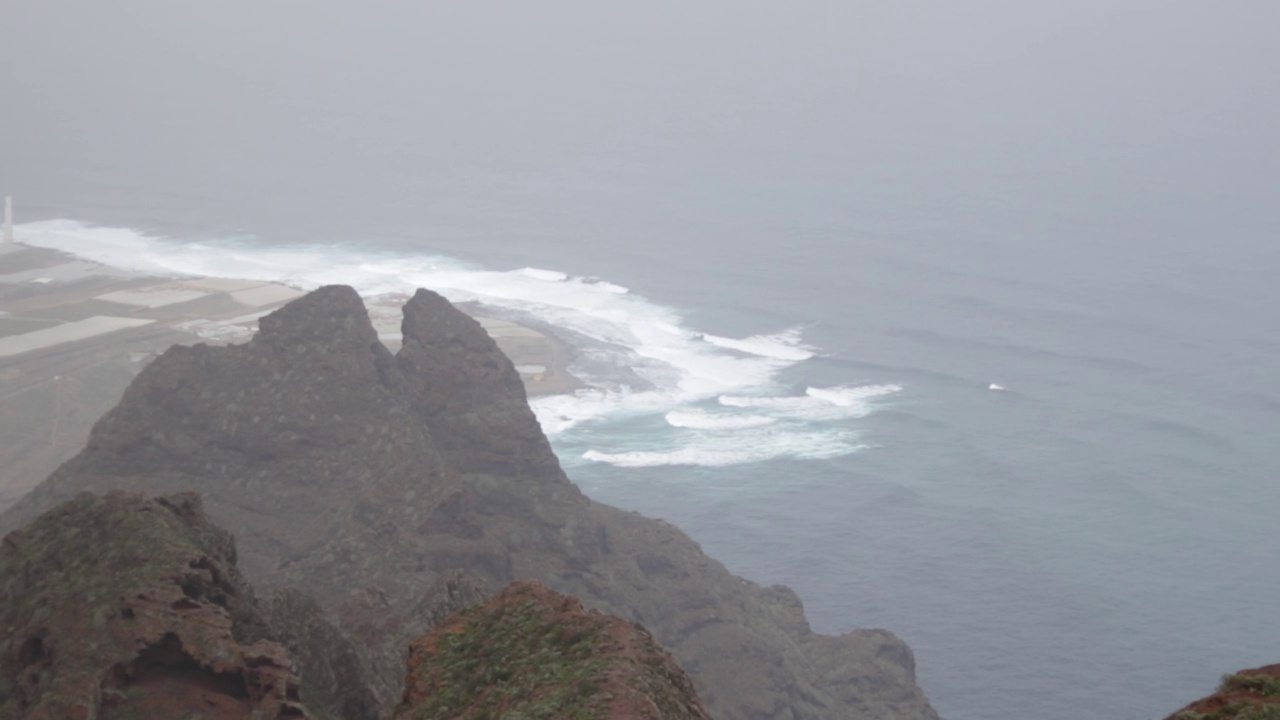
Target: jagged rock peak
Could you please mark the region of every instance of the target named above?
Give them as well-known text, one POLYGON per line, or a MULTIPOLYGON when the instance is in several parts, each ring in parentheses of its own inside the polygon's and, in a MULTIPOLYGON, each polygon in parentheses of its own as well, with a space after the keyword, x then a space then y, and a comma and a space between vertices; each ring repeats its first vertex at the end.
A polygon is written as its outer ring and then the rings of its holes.
POLYGON ((523 383, 512 363, 478 322, 457 309, 440 295, 421 288, 404 307, 403 346, 396 357, 408 387, 414 412, 425 421, 444 453, 459 472, 492 474, 568 482, 529 405, 523 383))
POLYGON ((523 384, 510 361, 478 322, 455 307, 439 294, 426 289, 418 289, 404 307, 402 330, 404 347, 400 354, 411 356, 421 368, 434 372, 441 372, 463 382, 449 383, 433 382, 438 391, 422 405, 434 413, 463 401, 473 406, 484 400, 505 395, 512 399, 527 400, 523 384))
POLYGON ((234 546, 229 535, 208 522, 198 497, 189 493, 154 500, 120 492, 98 497, 84 493, 48 512, 23 529, 9 533, 0 544, 0 649, 0 717, 22 720, 60 720, 64 718, 111 720, 135 717, 178 717, 197 707, 207 720, 308 718, 299 696, 299 682, 290 669, 292 662, 282 646, 265 638, 267 624, 234 564, 234 546))
POLYGON ((255 342, 285 347, 303 344, 320 344, 335 349, 354 346, 367 348, 378 341, 377 335, 361 298, 353 288, 343 285, 330 285, 314 290, 260 319, 255 342))
POLYGON ((308 619, 280 636, 299 650, 294 659, 325 670, 315 677, 350 677, 363 660, 329 642, 332 634, 312 621, 336 616, 353 643, 374 655, 370 673, 342 691, 358 705, 382 713, 400 694, 403 670, 388 675, 384 658, 402 653, 400 634, 431 613, 416 605, 455 570, 495 588, 518 578, 535 578, 602 610, 644 624, 687 668, 705 704, 726 720, 844 719, 933 720, 937 717, 916 684, 910 650, 887 632, 857 630, 836 638, 813 634, 794 595, 761 587, 732 575, 674 526, 587 500, 565 477, 520 390, 514 370, 480 327, 432 293, 421 293, 406 307, 405 346, 396 358, 373 335, 353 290, 327 287, 265 318, 261 336, 246 345, 174 347, 141 371, 118 405, 96 425, 87 447, 0 518, 0 530, 26 521, 80 491, 118 488, 161 495, 196 488, 211 516, 239 538, 243 572, 263 589, 304 588, 319 606, 300 614, 301 603, 284 603, 279 614, 308 619), (324 326, 348 340, 338 347, 324 326))
POLYGON ((710 716, 675 659, 660 647, 642 626, 584 607, 576 597, 558 594, 535 581, 516 581, 488 602, 453 614, 434 630, 411 644, 404 698, 394 714, 394 720, 440 720, 475 717, 545 717, 614 720, 709 720, 710 716))

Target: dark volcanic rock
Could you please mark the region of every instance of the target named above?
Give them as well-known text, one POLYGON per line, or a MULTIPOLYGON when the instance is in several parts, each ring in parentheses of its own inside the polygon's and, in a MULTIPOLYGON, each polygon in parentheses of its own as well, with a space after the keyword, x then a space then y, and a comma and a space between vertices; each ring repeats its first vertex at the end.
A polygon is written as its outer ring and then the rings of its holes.
POLYGON ((88 446, 0 519, 9 528, 78 491, 122 488, 164 493, 189 489, 202 493, 210 515, 237 535, 245 574, 262 589, 304 588, 372 659, 372 684, 380 709, 391 707, 401 678, 388 674, 403 633, 433 611, 418 604, 450 577, 467 577, 479 586, 501 587, 518 578, 533 578, 611 614, 644 624, 679 658, 707 704, 719 718, 935 718, 916 684, 910 649, 886 631, 856 631, 835 639, 810 633, 798 598, 786 588, 764 588, 733 576, 674 526, 590 501, 565 476, 528 407, 516 371, 479 326, 434 293, 420 292, 405 306, 404 347, 395 359, 380 344, 357 295, 349 288, 327 286, 262 319, 260 333, 246 346, 173 348, 144 369, 115 408, 94 427, 88 446))
POLYGON ((528 405, 524 385, 509 359, 475 320, 456 309, 443 296, 421 288, 404 307, 403 344, 397 358, 408 381, 412 409, 424 421, 453 468, 460 472, 492 472, 514 477, 530 477, 565 482, 558 462, 528 405))
POLYGON ((208 522, 194 494, 152 500, 117 493, 102 498, 84 494, 51 511, 24 529, 7 534, 0 548, 0 717, 36 720, 75 718, 109 720, 142 717, 184 717, 197 708, 205 719, 306 718, 287 652, 278 644, 263 638, 267 625, 235 566, 235 552, 231 537, 208 522))
POLYGON ((1218 689, 1212 694, 1194 702, 1169 716, 1166 720, 1273 720, 1280 717, 1280 663, 1253 669, 1247 669, 1223 677, 1218 689))
MULTIPOLYGON (((245 551, 241 567, 251 578, 267 580, 265 587, 299 586, 322 598, 344 595, 351 589, 346 549, 328 544, 350 526, 369 528, 379 525, 380 508, 361 499, 372 487, 391 484, 415 495, 378 500, 402 505, 425 502, 444 468, 427 428, 409 412, 394 358, 379 341, 356 292, 336 285, 318 290, 261 319, 261 330, 249 344, 229 347, 175 346, 151 363, 132 383, 117 407, 96 424, 86 448, 9 511, 5 525, 28 520, 38 511, 79 490, 125 489, 154 494, 194 490, 202 495, 209 513, 236 536, 245 551)), ((419 588, 391 588, 407 597, 419 588)))
POLYGON ((561 595, 533 581, 517 581, 487 603, 458 612, 410 646, 409 667, 403 698, 394 715, 394 720, 445 720, 480 717, 570 718, 584 720, 711 720, 687 676, 642 626, 583 607, 577 598, 561 595))
MULTIPOLYGON (((311 708, 341 720, 379 720, 381 703, 377 689, 378 681, 371 671, 372 659, 331 623, 327 615, 315 601, 301 592, 292 589, 278 592, 266 602, 264 610, 273 635, 288 651, 295 661, 300 672, 302 693, 311 708)), ((383 687, 383 694, 393 694, 394 688, 383 687)))

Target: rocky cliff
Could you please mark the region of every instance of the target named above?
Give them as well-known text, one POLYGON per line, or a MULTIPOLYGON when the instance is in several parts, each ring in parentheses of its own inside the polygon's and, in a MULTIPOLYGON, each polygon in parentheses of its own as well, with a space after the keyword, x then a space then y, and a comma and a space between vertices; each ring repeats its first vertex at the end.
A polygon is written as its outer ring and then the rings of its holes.
POLYGON ((1280 665, 1271 665, 1242 671, 1223 677, 1218 689, 1212 694, 1190 704, 1181 710, 1169 716, 1166 720, 1275 720, 1280 717, 1280 665))
MULTIPOLYGON (((233 538, 209 521, 196 494, 151 498, 113 491, 102 497, 85 493, 49 511, 0 543, 0 649, 0 717, 16 720, 130 720, 137 718, 201 717, 205 720, 376 719, 383 717, 368 701, 373 696, 360 686, 368 659, 322 616, 314 601, 292 590, 261 604, 238 572, 233 538), (292 670, 302 664, 309 676, 299 679, 292 670)), ((432 610, 421 618, 433 628, 397 655, 396 671, 407 680, 395 719, 499 717, 655 720, 710 720, 689 678, 641 626, 590 609, 533 581, 518 581, 485 603, 462 577, 454 574, 419 604, 432 610)))
POLYGON ((393 720, 442 720, 467 717, 516 717, 552 720, 587 718, 642 720, 711 720, 688 678, 668 653, 661 649, 643 627, 584 607, 576 598, 560 595, 533 581, 518 581, 484 604, 458 612, 410 646, 406 686, 393 720))
POLYGON ((4 536, 0 551, 0 717, 39 720, 185 717, 194 709, 208 720, 309 718, 300 700, 299 685, 284 647, 268 639, 267 620, 235 566, 235 548, 228 534, 209 523, 196 496, 189 494, 151 500, 115 492, 104 497, 83 494, 20 530, 4 536))
POLYGON ((398 697, 400 679, 391 668, 407 628, 421 627, 437 609, 422 606, 421 598, 457 587, 500 587, 517 578, 536 578, 551 588, 578 596, 588 605, 646 625, 680 660, 716 717, 735 718, 936 718, 914 681, 913 657, 906 645, 885 630, 856 631, 836 638, 811 633, 796 595, 784 587, 763 588, 732 575, 671 525, 593 502, 567 480, 529 408, 515 369, 477 324, 430 291, 420 291, 405 307, 403 348, 393 357, 378 340, 359 297, 349 287, 331 286, 315 291, 261 320, 259 333, 245 346, 173 348, 148 366, 92 432, 87 447, 0 519, 0 529, 14 526, 82 490, 128 489, 150 493, 199 491, 209 514, 238 537, 244 573, 268 591, 303 587, 369 655, 371 703, 387 709, 398 697))

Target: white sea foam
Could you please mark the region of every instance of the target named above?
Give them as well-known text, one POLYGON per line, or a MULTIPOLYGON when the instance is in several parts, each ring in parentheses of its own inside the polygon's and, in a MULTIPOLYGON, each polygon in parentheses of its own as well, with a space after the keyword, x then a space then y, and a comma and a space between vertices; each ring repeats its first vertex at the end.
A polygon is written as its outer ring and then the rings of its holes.
POLYGON ((567 274, 557 271, 546 270, 526 267, 518 271, 521 274, 534 279, 552 282, 562 282, 570 279, 567 274))
POLYGON ((831 404, 843 407, 853 407, 860 406, 869 399, 899 392, 902 387, 895 385, 867 385, 865 386, 841 386, 829 388, 816 388, 810 387, 806 389, 806 395, 831 404))
POLYGON ((802 397, 766 396, 776 386, 779 373, 814 356, 816 350, 804 344, 799 328, 738 339, 706 334, 687 327, 679 313, 602 279, 575 277, 559 271, 529 267, 505 271, 480 269, 445 256, 371 251, 350 246, 262 247, 242 241, 181 243, 122 228, 96 227, 65 219, 24 224, 14 227, 18 240, 33 245, 55 248, 116 267, 167 275, 230 277, 279 282, 306 289, 334 283, 349 284, 367 297, 428 287, 455 301, 476 301, 527 316, 565 330, 583 342, 583 362, 590 358, 593 368, 573 368, 589 387, 574 394, 536 398, 530 403, 548 436, 563 435, 582 425, 634 417, 663 416, 672 433, 695 434, 692 444, 648 455, 595 453, 591 458, 616 463, 653 463, 729 464, 779 456, 816 457, 852 452, 857 444, 838 434, 804 435, 813 428, 776 424, 779 419, 825 422, 858 417, 870 411, 869 399, 898 390, 895 386, 812 388, 802 397), (727 431, 765 428, 772 432, 756 437, 754 446, 701 446, 702 439, 727 431), (713 414, 696 406, 717 399, 726 410, 713 414), (637 376, 647 387, 637 389, 637 376))
POLYGON ((719 413, 711 413, 697 408, 685 410, 675 410, 668 412, 665 416, 667 423, 674 427, 707 430, 729 430, 756 427, 776 423, 778 418, 762 415, 734 415, 719 413))
POLYGON ((827 388, 807 388, 804 395, 788 396, 756 396, 722 395, 717 401, 724 406, 768 411, 778 416, 814 421, 826 421, 862 417, 871 412, 873 407, 869 400, 901 391, 901 387, 896 385, 868 385, 864 386, 839 386, 827 388))
POLYGON ((716 467, 764 461, 778 458, 815 460, 837 457, 865 448, 851 431, 836 429, 818 430, 797 428, 787 429, 773 426, 728 434, 702 434, 689 438, 684 438, 674 447, 663 449, 611 453, 598 450, 586 451, 582 456, 585 460, 632 468, 677 465, 716 467))
POLYGON ((738 340, 703 333, 703 339, 714 345, 754 355, 788 361, 801 361, 814 357, 814 350, 801 341, 801 332, 799 328, 792 328, 782 332, 769 335, 757 335, 738 340))
POLYGON ((628 288, 612 283, 606 281, 596 280, 592 282, 598 289, 615 294, 625 294, 629 292, 628 288))

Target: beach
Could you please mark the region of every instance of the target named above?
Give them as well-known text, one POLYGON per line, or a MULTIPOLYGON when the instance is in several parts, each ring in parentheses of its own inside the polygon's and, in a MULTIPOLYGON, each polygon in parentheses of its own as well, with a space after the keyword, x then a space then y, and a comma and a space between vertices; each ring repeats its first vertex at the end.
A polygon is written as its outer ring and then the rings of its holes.
MULTIPOLYGON (((152 359, 174 344, 222 345, 246 342, 256 333, 258 319, 306 292, 281 283, 209 277, 165 277, 107 266, 54 250, 4 242, 0 246, 0 468, 0 512, 12 504, 83 447, 94 422, 114 406, 134 376, 152 359)), ((468 302, 461 307, 477 320, 518 368, 530 396, 570 392, 580 384, 567 372, 573 351, 548 331, 486 314, 484 305, 468 302)), ((401 309, 409 294, 391 293, 364 298, 380 340, 393 352, 399 349, 401 309)))

